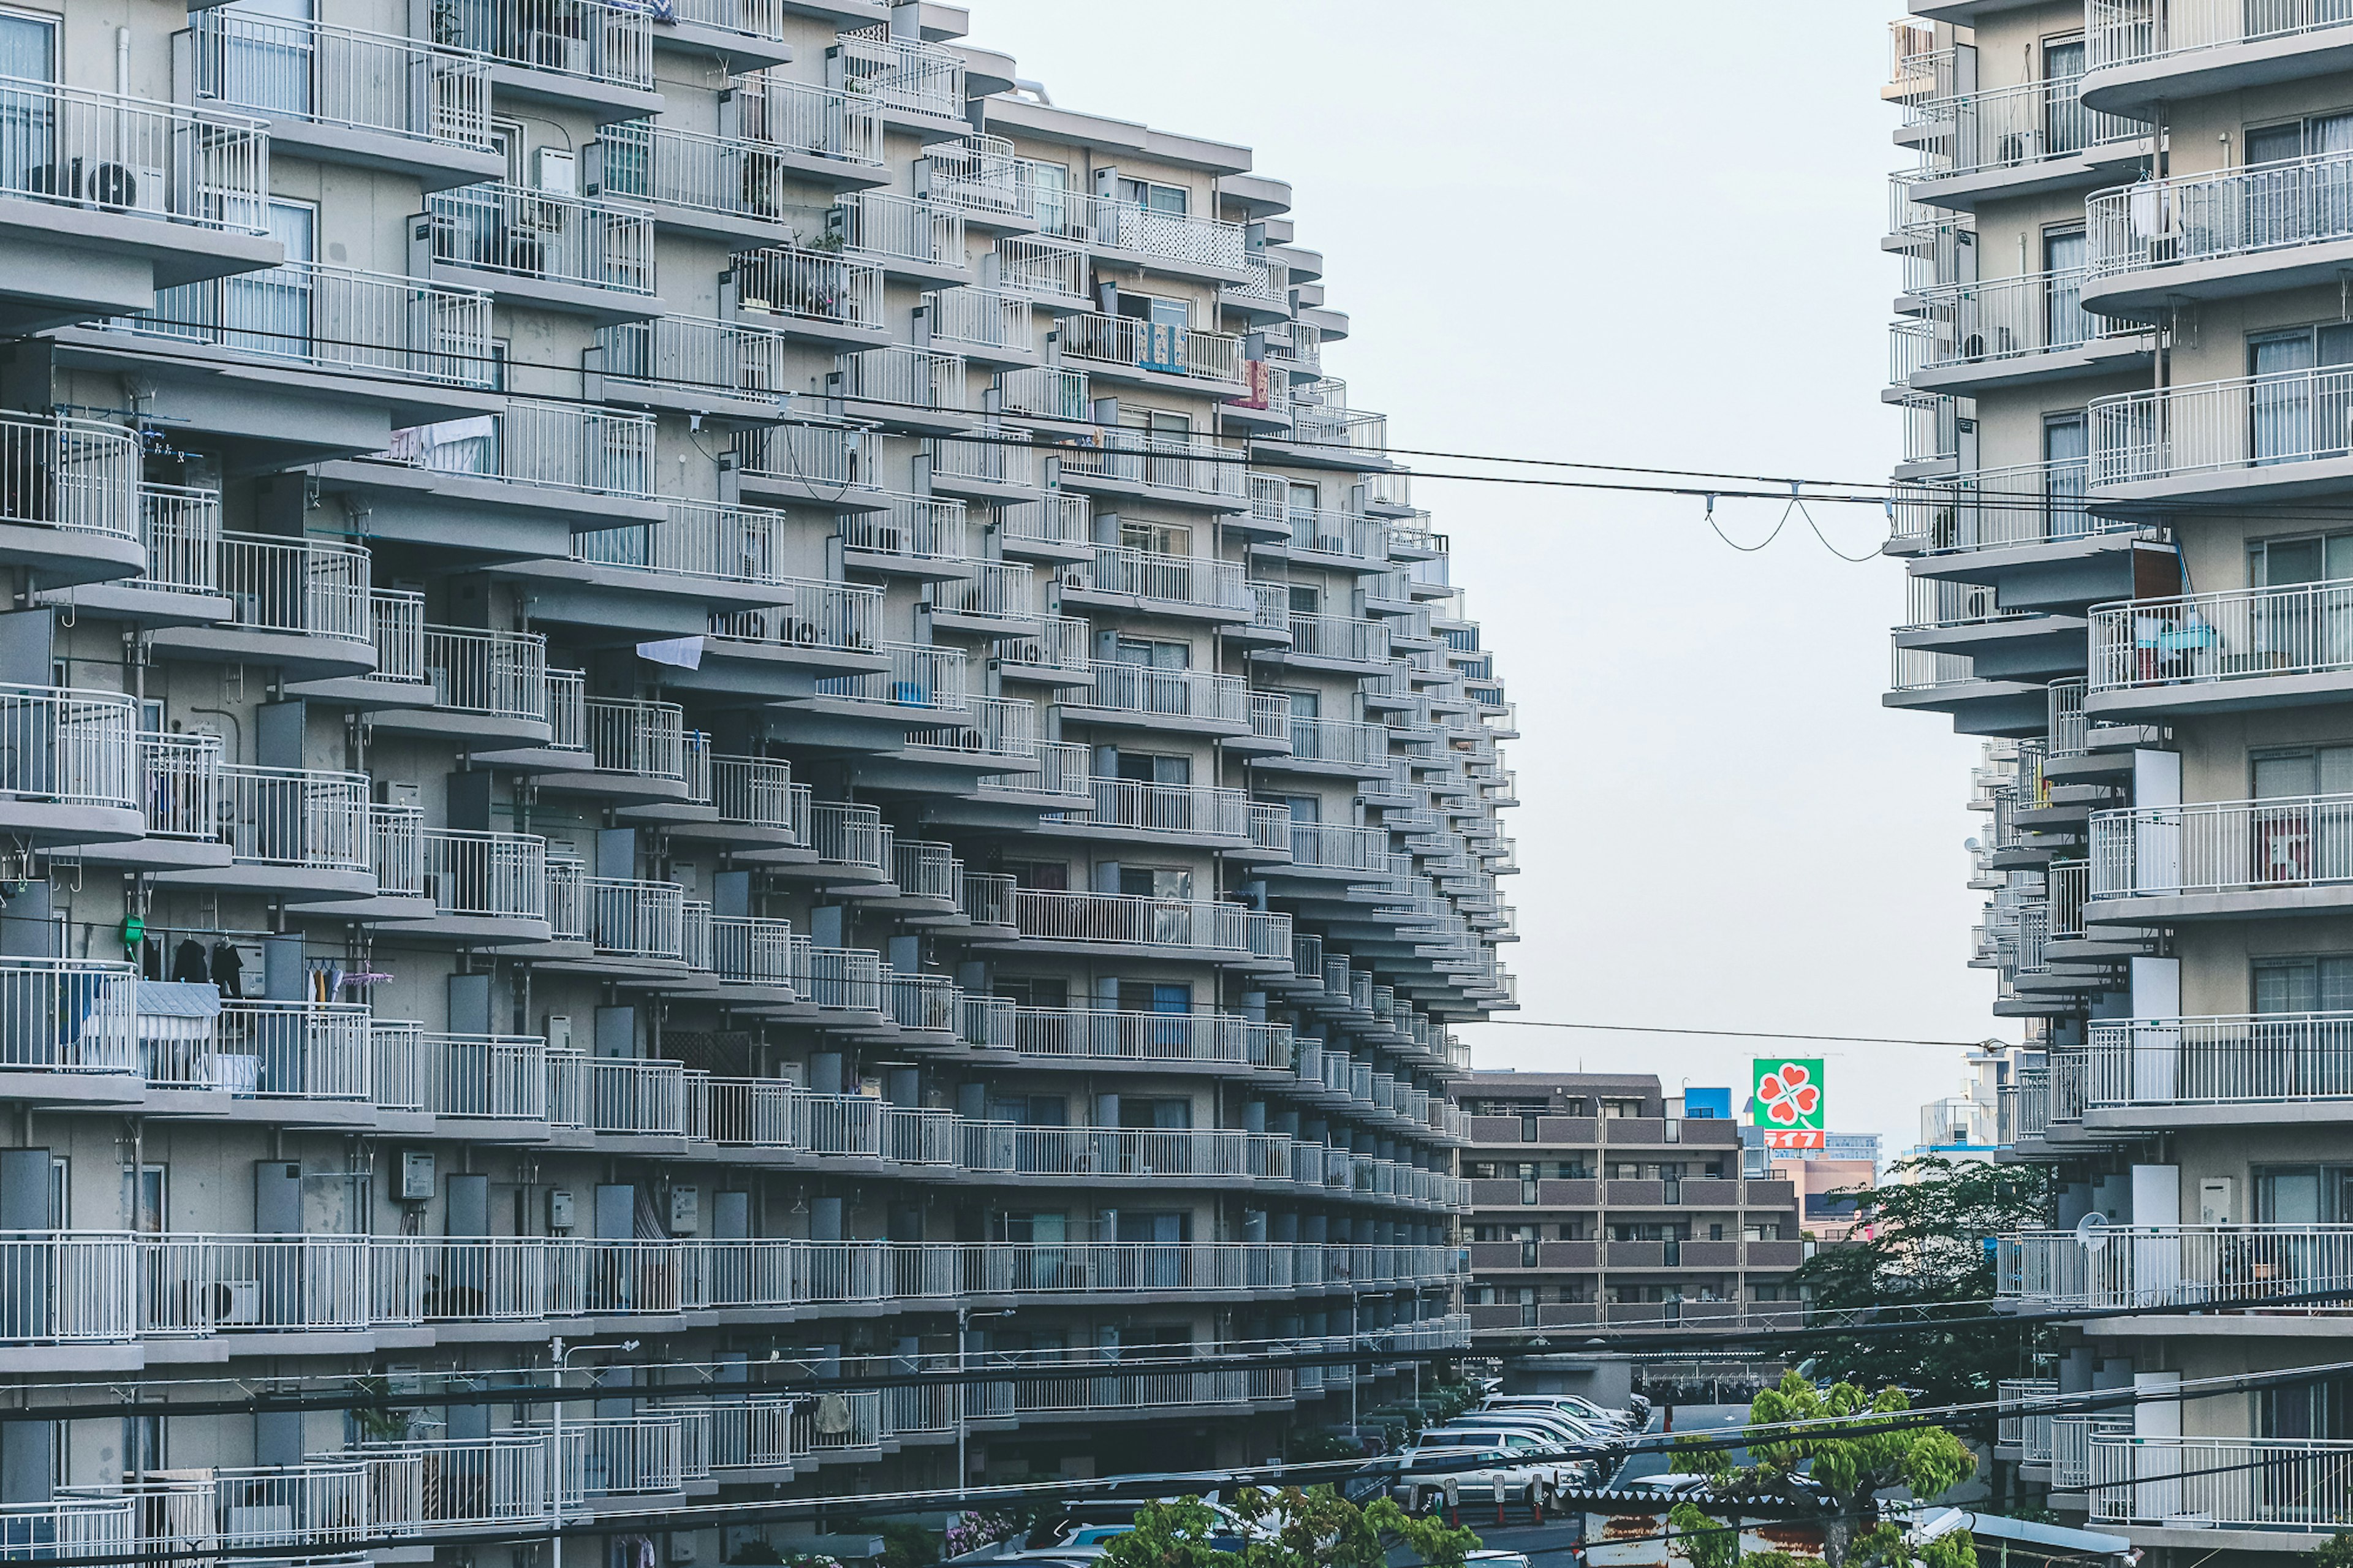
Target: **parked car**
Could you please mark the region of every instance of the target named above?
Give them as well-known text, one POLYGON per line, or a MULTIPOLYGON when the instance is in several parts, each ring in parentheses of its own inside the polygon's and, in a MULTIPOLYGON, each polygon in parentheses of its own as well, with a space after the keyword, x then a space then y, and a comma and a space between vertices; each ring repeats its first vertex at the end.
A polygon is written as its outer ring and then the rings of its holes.
POLYGON ((1515 1452, 1500 1446, 1417 1446, 1396 1455, 1399 1467, 1392 1495, 1412 1511, 1430 1511, 1448 1508, 1461 1498, 1525 1502, 1533 1507, 1546 1504, 1561 1487, 1557 1469, 1540 1457, 1515 1452))
POLYGON ((1631 1431, 1639 1431, 1645 1423, 1630 1409, 1609 1409, 1576 1394, 1509 1394, 1491 1395, 1482 1403, 1481 1408, 1491 1409, 1524 1408, 1544 1408, 1554 1409, 1631 1431))

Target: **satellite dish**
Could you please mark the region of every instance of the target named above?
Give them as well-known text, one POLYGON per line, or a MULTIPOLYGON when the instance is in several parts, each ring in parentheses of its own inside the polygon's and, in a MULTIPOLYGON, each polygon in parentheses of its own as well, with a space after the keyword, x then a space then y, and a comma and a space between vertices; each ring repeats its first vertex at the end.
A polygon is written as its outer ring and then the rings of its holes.
POLYGON ((2074 1228, 2074 1234, 2078 1243, 2087 1248, 2095 1250, 2104 1247, 2108 1222, 2104 1213, 2094 1210, 2086 1213, 2078 1222, 2074 1228))

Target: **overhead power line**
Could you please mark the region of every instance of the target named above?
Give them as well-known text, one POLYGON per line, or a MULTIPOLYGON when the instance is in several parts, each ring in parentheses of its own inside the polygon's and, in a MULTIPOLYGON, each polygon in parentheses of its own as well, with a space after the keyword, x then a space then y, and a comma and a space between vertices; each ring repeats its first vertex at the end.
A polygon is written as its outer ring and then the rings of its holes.
POLYGON ((1523 1019, 1493 1018, 1482 1021, 1490 1026, 1605 1032, 1656 1034, 1715 1037, 1796 1040, 1831 1043, 1861 1043, 1975 1048, 1989 1045, 2007 1045, 2010 1042, 1984 1039, 1969 1040, 1937 1039, 1872 1035, 1848 1035, 1739 1029, 1708 1029, 1651 1025, 1633 1025, 1523 1019))

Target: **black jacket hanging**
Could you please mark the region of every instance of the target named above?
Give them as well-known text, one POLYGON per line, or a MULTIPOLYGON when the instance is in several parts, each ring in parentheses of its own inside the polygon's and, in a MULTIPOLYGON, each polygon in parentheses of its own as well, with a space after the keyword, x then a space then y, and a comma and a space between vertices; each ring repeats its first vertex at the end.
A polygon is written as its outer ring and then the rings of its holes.
POLYGON ((205 983, 209 979, 205 949, 192 938, 184 940, 174 951, 170 977, 174 983, 205 983))
POLYGON ((216 942, 211 952, 210 978, 224 996, 235 997, 242 994, 242 963, 235 949, 225 942, 216 942))

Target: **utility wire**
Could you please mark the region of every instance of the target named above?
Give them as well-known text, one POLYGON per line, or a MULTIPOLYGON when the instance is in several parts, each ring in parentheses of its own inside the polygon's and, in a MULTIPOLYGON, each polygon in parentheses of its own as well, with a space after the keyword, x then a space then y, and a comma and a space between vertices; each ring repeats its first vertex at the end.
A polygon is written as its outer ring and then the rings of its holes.
POLYGON ((1778 1039, 1834 1043, 1864 1043, 1978 1048, 1989 1045, 2007 1046, 2012 1042, 1983 1039, 1972 1040, 1933 1039, 1881 1036, 1861 1036, 1736 1029, 1706 1029, 1684 1027, 1506 1018, 1483 1019, 1485 1026, 1737 1038, 1778 1039))

